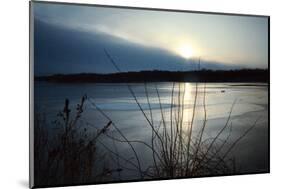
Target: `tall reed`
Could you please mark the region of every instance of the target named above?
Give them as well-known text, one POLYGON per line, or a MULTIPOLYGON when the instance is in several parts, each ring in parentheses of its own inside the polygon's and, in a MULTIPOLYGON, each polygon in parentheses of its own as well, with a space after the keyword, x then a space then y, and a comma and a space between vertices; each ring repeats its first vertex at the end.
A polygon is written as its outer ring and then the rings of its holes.
MULTIPOLYGON (((160 120, 155 120, 156 115, 151 106, 151 99, 146 82, 144 82, 144 87, 147 111, 141 104, 131 84, 126 84, 129 92, 137 106, 139 111, 145 119, 151 130, 151 141, 130 140, 125 135, 103 110, 95 103, 93 98, 90 98, 90 103, 107 119, 111 121, 114 127, 122 137, 123 139, 107 135, 112 140, 123 143, 127 143, 130 147, 137 161, 133 163, 140 173, 140 179, 144 178, 164 178, 187 177, 220 174, 229 174, 233 172, 233 163, 228 161, 227 157, 236 144, 252 130, 256 125, 257 121, 251 126, 225 150, 231 133, 232 124, 231 121, 232 112, 236 102, 233 103, 228 116, 224 125, 214 138, 202 141, 208 121, 206 103, 206 84, 204 84, 203 95, 203 109, 204 113, 202 126, 197 135, 194 131, 195 120, 199 89, 199 83, 195 83, 195 87, 194 98, 190 122, 184 122, 184 116, 186 115, 185 98, 186 89, 184 83, 179 83, 173 82, 170 98, 171 107, 165 112, 162 101, 160 92, 155 82, 155 90, 158 101, 160 113, 160 120), (132 143, 138 143, 143 145, 151 150, 152 157, 153 161, 150 167, 141 167, 140 158, 132 143), (229 128, 229 133, 228 137, 224 139, 220 138, 223 132, 225 132, 229 128)), ((107 51, 104 51, 109 60, 118 72, 122 72, 118 65, 107 51)))
POLYGON ((96 143, 97 139, 111 127, 111 122, 109 122, 96 132, 92 132, 79 123, 84 111, 84 105, 87 98, 86 95, 81 98, 81 102, 77 105, 73 115, 70 106, 70 101, 66 98, 63 110, 57 114, 57 119, 50 124, 47 123, 45 116, 38 114, 35 115, 35 140, 34 144, 35 148, 35 184, 39 186, 65 184, 74 184, 97 181, 104 178, 110 172, 117 171, 110 168, 110 167, 97 173, 96 165, 101 157, 101 152, 97 152, 96 143), (56 127, 49 128, 54 125, 56 127))
MULTIPOLYGON (((82 97, 73 114, 70 105, 70 101, 66 98, 63 110, 57 114, 57 118, 53 123, 58 130, 49 135, 45 117, 41 115, 35 115, 35 175, 38 175, 35 181, 38 185, 69 184, 93 182, 104 182, 109 177, 116 173, 118 178, 109 178, 112 180, 122 180, 122 172, 125 170, 137 173, 139 180, 154 178, 167 178, 190 177, 221 174, 232 174, 235 170, 234 162, 230 160, 229 155, 236 145, 256 126, 258 120, 248 127, 244 133, 231 143, 229 140, 231 135, 232 127, 231 117, 236 101, 233 102, 224 124, 216 135, 211 138, 204 137, 208 123, 208 114, 206 102, 206 84, 195 83, 195 91, 188 91, 184 82, 171 82, 171 92, 169 96, 170 105, 168 108, 163 106, 163 99, 157 83, 150 83, 144 82, 143 87, 146 103, 141 103, 131 84, 127 83, 126 86, 140 114, 145 119, 146 127, 150 128, 151 134, 149 140, 146 141, 128 138, 120 126, 113 120, 109 114, 105 111, 95 102, 95 98, 84 96, 82 97), (86 121, 81 126, 80 121, 84 111, 84 106, 86 102, 90 103, 102 117, 106 120, 105 125, 102 126, 86 121), (143 159, 142 152, 137 150, 135 144, 141 145, 151 151, 151 163, 148 167, 142 164, 143 159), (202 94, 203 120, 200 126, 196 120, 196 112, 198 112, 199 94, 202 94), (118 143, 125 143, 129 147, 131 156, 129 157, 119 153, 118 143), (191 110, 187 110, 185 99, 187 93, 194 94, 191 110), (159 107, 158 111, 152 108, 152 96, 156 97, 159 107), (104 156, 110 157, 113 164, 111 167, 107 166, 104 160, 104 156), (108 131, 110 128, 116 132, 115 136, 108 131), (220 137, 226 132, 229 132, 227 138, 220 137), (103 169, 99 170, 98 168, 103 161, 104 165, 103 169), (88 127, 96 128, 95 132, 89 131, 88 127), (106 153, 104 155, 96 146, 103 149, 106 153), (189 121, 185 120, 188 114, 191 116, 189 121), (152 86, 154 95, 149 87, 152 86), (108 142, 112 142, 110 146, 108 142)), ((118 72, 122 72, 122 70, 108 52, 104 50, 106 56, 118 72)))

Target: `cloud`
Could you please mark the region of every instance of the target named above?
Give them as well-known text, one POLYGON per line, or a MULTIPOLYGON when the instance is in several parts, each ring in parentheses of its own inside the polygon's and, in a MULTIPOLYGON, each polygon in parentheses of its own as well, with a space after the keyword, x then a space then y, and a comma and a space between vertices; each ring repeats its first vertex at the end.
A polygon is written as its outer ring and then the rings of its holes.
MULTIPOLYGON (((35 19, 34 26, 34 45, 35 75, 45 75, 61 73, 107 73, 116 72, 116 70, 105 55, 104 48, 108 51, 118 64, 122 71, 158 70, 182 71, 183 70, 193 70, 197 68, 196 60, 187 60, 177 55, 163 49, 144 46, 136 43, 131 42, 121 38, 97 31, 93 31, 89 32, 56 24, 50 23, 39 19, 35 19)), ((205 61, 202 67, 214 69, 229 69, 234 67, 215 62, 211 62, 205 61)))

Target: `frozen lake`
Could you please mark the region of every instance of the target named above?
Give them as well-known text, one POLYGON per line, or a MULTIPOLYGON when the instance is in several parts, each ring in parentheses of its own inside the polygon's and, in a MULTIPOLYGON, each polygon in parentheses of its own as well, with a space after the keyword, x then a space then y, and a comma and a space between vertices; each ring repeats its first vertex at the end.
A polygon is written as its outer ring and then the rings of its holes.
MULTIPOLYGON (((255 173, 268 171, 268 150, 268 85, 261 83, 197 83, 149 83, 145 84, 137 83, 130 83, 129 86, 136 98, 136 100, 129 90, 127 84, 93 84, 89 83, 77 84, 64 84, 41 82, 35 82, 35 110, 45 115, 47 120, 49 129, 53 127, 52 123, 56 118, 57 113, 63 110, 65 98, 69 99, 73 115, 75 111, 76 104, 80 103, 81 97, 86 94, 88 98, 85 104, 85 109, 79 123, 82 128, 86 128, 91 132, 106 125, 108 120, 96 107, 109 117, 129 140, 138 140, 150 143, 152 131, 144 115, 156 125, 161 126, 163 119, 167 122, 172 119, 173 123, 178 121, 176 117, 178 107, 182 107, 182 124, 186 132, 189 128, 192 121, 193 123, 193 129, 192 136, 197 137, 206 119, 205 128, 202 141, 207 141, 215 137, 225 125, 229 117, 229 127, 222 132, 220 136, 220 140, 228 139, 226 149, 242 135, 257 121, 256 126, 244 137, 235 146, 228 157, 234 159, 237 172, 242 173, 255 173), (196 101, 196 105, 194 109, 194 101, 196 101), (205 97, 205 109, 204 106, 204 95, 205 97)), ((135 161, 129 146, 125 143, 117 142, 114 144, 105 136, 100 139, 102 144, 106 144, 111 149, 118 148, 118 153, 135 161)), ((151 166, 153 162, 150 149, 140 144, 136 143, 134 146, 140 158, 142 167, 147 167, 151 166)), ((127 179, 138 179, 137 174, 132 171, 127 170, 122 172, 122 178, 127 179)), ((122 138, 114 128, 109 128, 108 134, 118 139, 122 138)), ((107 156, 102 161, 107 164, 113 164, 112 157, 107 156)), ((101 144, 97 144, 101 153, 105 153, 106 151, 101 144)), ((174 124, 168 124, 169 127, 174 124)))

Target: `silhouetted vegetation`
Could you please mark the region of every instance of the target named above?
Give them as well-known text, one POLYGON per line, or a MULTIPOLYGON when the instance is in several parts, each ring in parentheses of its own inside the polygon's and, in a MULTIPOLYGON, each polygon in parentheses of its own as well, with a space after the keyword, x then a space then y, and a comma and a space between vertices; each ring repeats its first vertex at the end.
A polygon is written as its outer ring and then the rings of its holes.
POLYGON ((35 116, 34 150, 35 176, 35 185, 40 186, 65 185, 103 181, 106 177, 110 177, 110 173, 117 171, 105 166, 104 169, 99 171, 95 170, 96 164, 99 164, 100 158, 104 158, 103 154, 100 150, 97 156, 97 151, 96 144, 97 140, 102 134, 106 133, 112 122, 109 122, 100 129, 95 132, 88 131, 88 128, 84 125, 78 124, 84 111, 84 104, 87 98, 86 96, 82 96, 80 104, 77 104, 76 111, 70 110, 70 101, 65 98, 65 104, 62 111, 58 112, 56 120, 52 121, 51 125, 48 125, 47 121, 44 115, 37 113, 35 116), (52 126, 52 130, 50 130, 50 126, 52 126))
MULTIPOLYGON (((109 181, 121 181, 123 170, 136 172, 134 179, 144 180, 164 178, 170 178, 224 175, 239 173, 236 169, 234 159, 230 157, 230 153, 240 140, 246 136, 257 124, 258 119, 250 125, 233 141, 229 141, 232 129, 231 117, 235 102, 234 102, 224 123, 217 134, 211 138, 204 137, 208 120, 206 102, 206 85, 204 85, 203 91, 199 91, 199 82, 268 82, 268 70, 262 70, 258 69, 250 70, 217 71, 207 70, 180 72, 158 71, 123 72, 105 50, 108 57, 118 72, 110 74, 79 74, 46 76, 36 77, 35 80, 53 82, 100 82, 109 83, 125 82, 129 92, 128 98, 132 98, 138 107, 137 111, 146 119, 143 126, 151 128, 151 137, 146 141, 129 138, 120 127, 117 120, 112 120, 110 115, 96 104, 95 98, 83 96, 75 111, 71 114, 70 103, 66 98, 63 110, 57 114, 57 118, 52 124, 57 129, 50 133, 47 128, 46 118, 39 114, 35 114, 35 137, 34 141, 35 155, 35 185, 49 186, 63 184, 68 185, 80 183, 99 183, 109 181), (147 82, 158 82, 172 81, 172 88, 170 96, 170 108, 165 110, 162 106, 162 98, 156 83, 155 88, 156 94, 149 93, 147 89, 147 82), (184 122, 185 110, 185 82, 196 82, 195 91, 191 114, 191 121, 184 122), (86 102, 92 105, 97 113, 101 115, 105 121, 103 126, 86 121, 79 124, 84 111, 84 106, 86 102), (204 113, 201 128, 198 124, 199 132, 194 131, 196 111, 198 103, 198 92, 203 94, 202 102, 204 113), (144 87, 147 110, 144 109, 130 82, 142 82, 144 87), (137 150, 134 144, 142 145, 150 150, 152 160, 149 166, 143 166, 141 152, 137 150), (128 145, 129 157, 118 153, 118 144, 124 143, 128 145), (151 107, 152 95, 156 97, 160 109, 157 113, 151 107), (110 167, 106 165, 101 169, 97 167, 104 163, 105 156, 111 157, 110 167), (226 138, 221 136, 225 132, 229 132, 226 138), (110 127, 115 133, 107 132, 110 127), (119 177, 111 177, 115 172, 119 177), (160 117, 154 115, 160 113, 160 117), (89 127, 95 130, 89 131, 89 127)), ((126 117, 121 119, 131 119, 126 117)))
POLYGON ((35 139, 34 143, 35 151, 35 182, 36 186, 70 185, 80 183, 102 183, 108 181, 115 181, 122 180, 121 173, 125 170, 131 171, 139 173, 135 179, 146 180, 152 179, 190 177, 229 174, 240 173, 235 168, 235 163, 232 157, 228 157, 234 146, 252 130, 256 126, 257 120, 251 125, 232 143, 228 141, 232 128, 231 117, 235 102, 233 104, 225 123, 217 134, 212 138, 203 139, 208 120, 207 117, 205 85, 203 95, 204 118, 201 127, 198 133, 194 133, 194 123, 198 97, 198 84, 196 87, 192 112, 191 122, 184 122, 185 109, 184 107, 185 85, 181 83, 173 83, 170 99, 171 101, 171 106, 167 112, 162 108, 162 99, 157 87, 155 85, 161 115, 158 121, 155 117, 155 113, 151 107, 151 100, 145 84, 144 86, 148 107, 148 111, 143 109, 133 89, 128 85, 130 92, 139 108, 138 110, 146 120, 146 126, 151 128, 151 136, 150 140, 146 141, 128 138, 124 132, 120 129, 120 125, 110 118, 110 116, 97 105, 94 98, 83 96, 80 104, 77 104, 76 112, 71 114, 70 103, 68 99, 65 100, 65 104, 63 110, 57 114, 57 119, 51 123, 54 127, 54 131, 48 131, 50 128, 45 117, 39 114, 35 115, 35 139), (82 116, 84 111, 83 107, 85 102, 92 104, 95 109, 105 118, 105 125, 101 127, 86 121, 81 124, 78 123, 82 116), (137 151, 133 144, 138 144, 150 150, 153 160, 149 166, 145 168, 141 163, 142 160, 141 151, 137 151), (126 143, 131 153, 128 157, 118 153, 118 143, 126 143), (104 160, 106 156, 111 157, 112 162, 107 166, 104 160), (221 138, 222 132, 229 132, 228 138, 221 138), (109 129, 116 132, 116 135, 112 135, 112 132, 108 132, 109 129), (113 146, 107 146, 106 141, 113 144, 113 146), (118 173, 118 177, 111 177, 114 173, 118 173), (104 164, 103 169, 97 168, 104 164), (90 127, 95 130, 89 130, 90 127))
POLYGON ((108 83, 141 82, 141 83, 146 82, 269 82, 269 74, 267 69, 252 69, 230 70, 203 70, 198 71, 176 71, 178 72, 170 71, 163 71, 155 70, 151 71, 129 72, 122 72, 106 74, 89 73, 71 74, 58 74, 50 76, 38 76, 34 79, 38 81, 61 82, 69 82, 73 83, 78 82, 108 83))

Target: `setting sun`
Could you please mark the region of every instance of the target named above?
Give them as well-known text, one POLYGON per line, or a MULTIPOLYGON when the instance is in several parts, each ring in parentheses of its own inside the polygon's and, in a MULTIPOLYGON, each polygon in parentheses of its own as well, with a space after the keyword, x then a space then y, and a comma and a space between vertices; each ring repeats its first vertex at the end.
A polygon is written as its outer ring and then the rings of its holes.
POLYGON ((183 45, 179 47, 178 46, 177 50, 176 50, 179 55, 185 58, 192 58, 190 57, 194 56, 194 50, 188 45, 183 45))

